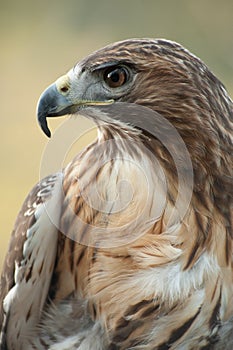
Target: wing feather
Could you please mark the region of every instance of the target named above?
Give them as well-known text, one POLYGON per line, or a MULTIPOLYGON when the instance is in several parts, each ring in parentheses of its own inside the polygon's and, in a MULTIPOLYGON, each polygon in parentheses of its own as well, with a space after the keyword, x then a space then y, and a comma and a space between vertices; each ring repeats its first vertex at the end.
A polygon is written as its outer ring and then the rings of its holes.
POLYGON ((43 180, 34 187, 27 197, 17 218, 12 234, 8 251, 3 268, 0 285, 0 324, 2 325, 0 341, 0 349, 6 348, 6 341, 11 343, 12 349, 17 345, 20 349, 19 339, 17 339, 17 330, 24 334, 25 338, 30 337, 40 316, 43 307, 46 300, 55 261, 57 248, 57 227, 60 216, 60 207, 62 192, 61 181, 62 177, 60 172, 43 180), (5 334, 8 328, 7 339, 5 334))

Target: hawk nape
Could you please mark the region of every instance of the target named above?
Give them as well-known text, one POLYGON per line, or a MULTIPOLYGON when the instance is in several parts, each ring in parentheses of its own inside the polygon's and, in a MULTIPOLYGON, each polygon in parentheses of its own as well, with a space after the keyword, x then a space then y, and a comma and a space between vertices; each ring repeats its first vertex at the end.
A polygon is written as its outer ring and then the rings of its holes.
POLYGON ((82 114, 96 122, 99 137, 59 173, 49 176, 38 183, 28 195, 16 221, 2 273, 0 303, 1 349, 61 349, 109 350, 114 349, 233 349, 233 263, 232 156, 233 104, 224 87, 203 62, 178 44, 167 40, 133 39, 112 44, 88 56, 42 93, 38 106, 38 121, 43 131, 50 136, 46 118, 68 114, 82 114), (184 198, 182 212, 177 207, 177 197, 184 198), (181 191, 180 182, 184 177, 183 186, 181 191))

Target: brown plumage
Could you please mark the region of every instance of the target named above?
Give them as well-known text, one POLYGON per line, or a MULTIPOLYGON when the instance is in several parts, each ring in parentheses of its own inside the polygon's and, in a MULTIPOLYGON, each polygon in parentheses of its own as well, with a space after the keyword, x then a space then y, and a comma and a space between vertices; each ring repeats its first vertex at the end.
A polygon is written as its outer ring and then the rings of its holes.
POLYGON ((104 349, 233 349, 233 261, 232 156, 233 104, 224 87, 203 62, 176 43, 164 40, 132 39, 110 45, 88 56, 44 92, 38 106, 38 120, 45 133, 50 136, 46 118, 67 114, 81 114, 95 121, 99 130, 98 139, 81 153, 61 172, 43 180, 31 191, 17 219, 1 279, 1 349, 104 349))

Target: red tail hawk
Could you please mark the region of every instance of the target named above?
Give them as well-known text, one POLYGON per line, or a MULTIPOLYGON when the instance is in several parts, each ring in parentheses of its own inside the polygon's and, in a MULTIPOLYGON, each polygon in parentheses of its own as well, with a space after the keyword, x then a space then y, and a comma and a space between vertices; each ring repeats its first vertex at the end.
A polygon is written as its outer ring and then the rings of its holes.
POLYGON ((224 87, 203 62, 176 43, 164 40, 133 39, 112 44, 92 54, 80 62, 64 76, 51 85, 41 96, 38 106, 38 120, 44 132, 50 137, 47 117, 82 114, 95 121, 98 127, 98 139, 83 151, 63 170, 40 181, 28 195, 16 221, 1 278, 1 349, 60 349, 104 349, 233 349, 233 264, 232 157, 233 104, 224 87))

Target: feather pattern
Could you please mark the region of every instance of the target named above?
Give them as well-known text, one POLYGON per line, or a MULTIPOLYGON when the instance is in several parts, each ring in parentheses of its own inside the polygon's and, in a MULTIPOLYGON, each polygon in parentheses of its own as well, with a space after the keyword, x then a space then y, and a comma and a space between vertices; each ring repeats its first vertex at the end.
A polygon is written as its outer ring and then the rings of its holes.
MULTIPOLYGON (((56 89, 41 98, 51 98, 51 94, 68 107, 58 111, 59 115, 68 111, 81 114, 95 121, 98 127, 98 139, 77 155, 60 173, 44 180, 31 191, 17 219, 1 280, 1 318, 2 322, 1 349, 75 350, 154 349, 158 350, 233 349, 233 312, 232 227, 233 223, 232 196, 232 156, 233 104, 224 87, 201 60, 176 43, 164 40, 133 39, 110 45, 92 54, 79 63, 63 78, 56 83, 56 89), (176 208, 179 191, 179 170, 173 156, 177 156, 182 175, 190 175, 185 157, 185 149, 189 154, 193 171, 193 181, 190 199, 183 216, 175 215, 174 221, 170 219, 176 208), (122 71, 127 68, 128 80, 120 87, 108 88, 106 82, 109 72, 120 66, 122 71), (114 100, 112 105, 83 107, 80 98, 84 103, 114 100), (176 129, 183 144, 168 130, 166 121, 176 129), (151 112, 148 120, 144 114, 148 108, 151 112), (142 106, 137 115, 133 106, 142 106), (22 301, 26 307, 22 311, 22 301)), ((184 195, 190 192, 190 182, 184 182, 184 195)), ((48 99, 44 105, 48 116, 55 116, 49 111, 48 99)))

